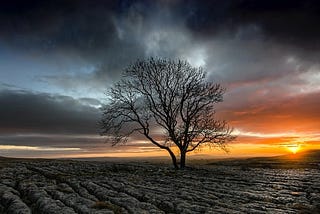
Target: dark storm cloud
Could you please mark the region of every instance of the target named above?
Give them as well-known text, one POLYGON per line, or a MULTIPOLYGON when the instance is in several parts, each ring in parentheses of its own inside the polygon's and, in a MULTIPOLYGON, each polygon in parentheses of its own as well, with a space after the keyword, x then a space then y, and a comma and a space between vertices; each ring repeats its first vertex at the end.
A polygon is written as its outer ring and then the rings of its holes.
MULTIPOLYGON (((98 128, 97 124, 100 114, 99 109, 94 108, 81 104, 81 102, 70 97, 46 94, 44 93, 38 94, 25 91, 0 91, 0 134, 13 133, 53 133, 86 134, 98 134, 98 128)), ((92 100, 84 100, 86 101, 93 102, 92 100)))
MULTIPOLYGON (((73 51, 93 60, 99 57, 107 58, 112 56, 105 56, 106 49, 119 50, 114 56, 123 53, 120 49, 133 45, 137 55, 142 56, 139 52, 139 46, 129 37, 135 37, 134 33, 138 32, 140 27, 145 31, 150 20, 161 28, 161 23, 165 25, 174 22, 181 22, 195 35, 206 36, 211 38, 222 33, 225 37, 230 34, 239 36, 239 29, 244 26, 253 26, 261 30, 266 37, 281 42, 304 46, 315 49, 319 47, 320 30, 317 26, 320 18, 320 2, 313 0, 285 0, 281 1, 273 0, 265 1, 243 0, 229 0, 225 1, 209 0, 199 1, 195 0, 177 1, 128 1, 124 0, 116 1, 59 0, 55 1, 51 0, 47 1, 35 0, 26 1, 18 0, 2 1, 0 5, 0 20, 1 40, 19 49, 38 49, 46 51, 51 50, 73 51), (132 31, 123 32, 124 29, 118 27, 124 24, 132 26, 132 31), (154 21, 160 13, 160 20, 154 21), (123 47, 117 47, 123 43, 123 47), (167 13, 160 12, 167 11, 167 13)), ((134 54, 133 52, 124 55, 134 54)))
MULTIPOLYGON (((320 46, 320 30, 317 26, 320 19, 320 2, 315 0, 281 0, 283 1, 274 0, 262 1, 248 0, 210 1, 211 0, 201 1, 192 1, 186 1, 184 9, 187 15, 187 26, 192 30, 194 34, 206 37, 211 37, 221 33, 225 36, 241 36, 239 33, 240 28, 244 26, 254 26, 262 31, 266 40, 271 39, 277 42, 284 43, 310 49, 319 50, 320 46)), ((249 37, 242 37, 245 39, 253 39, 249 37)))
POLYGON ((96 88, 104 88, 119 78, 123 68, 137 59, 152 56, 157 56, 171 58, 182 58, 190 60, 199 56, 197 49, 201 45, 210 50, 205 53, 207 68, 211 69, 222 63, 230 61, 223 69, 218 69, 217 76, 222 75, 221 81, 238 80, 232 71, 236 66, 240 77, 249 76, 254 80, 260 78, 260 74, 270 74, 267 66, 257 72, 257 64, 262 63, 275 65, 274 74, 279 70, 286 74, 286 68, 282 61, 283 55, 290 55, 293 51, 298 58, 308 58, 313 62, 318 61, 319 54, 314 54, 313 50, 319 51, 320 31, 317 25, 320 19, 320 2, 311 0, 304 1, 292 0, 276 1, 230 0, 224 1, 208 0, 145 1, 141 0, 129 1, 124 0, 116 1, 60 0, 39 1, 41 0, 25 1, 14 0, 0 2, 0 42, 10 47, 21 51, 43 53, 47 54, 53 52, 67 58, 79 56, 85 61, 92 63, 95 68, 94 72, 87 74, 72 74, 44 75, 41 80, 65 89, 81 87, 85 85, 96 88), (213 40, 222 41, 223 50, 210 42, 213 40), (217 55, 214 51, 221 51, 217 55))
POLYGON ((123 35, 118 26, 124 24, 120 22, 116 22, 116 20, 121 20, 134 29, 143 22, 147 15, 145 11, 149 11, 148 4, 138 1, 108 1, 100 0, 96 1, 80 0, 48 0, 50 1, 34 0, 27 1, 19 0, 3 1, 0 4, 0 28, 1 32, 0 37, 1 41, 10 46, 19 50, 41 52, 45 53, 59 51, 57 52, 68 54, 72 53, 93 61, 110 58, 115 55, 114 51, 118 49, 120 54, 126 55, 135 54, 139 55, 139 48, 132 41, 131 35, 123 35), (135 49, 131 52, 121 52, 125 46, 126 50, 135 49), (108 50, 113 50, 107 56, 108 50))
POLYGON ((74 51, 87 57, 98 54, 103 49, 108 48, 112 41, 115 31, 114 26, 111 21, 111 10, 117 7, 116 1, 76 1, 72 0, 44 1, 39 0, 29 1, 24 1, 15 0, 11 1, 2 1, 0 4, 0 13, 1 39, 9 45, 21 50, 32 51, 74 51))

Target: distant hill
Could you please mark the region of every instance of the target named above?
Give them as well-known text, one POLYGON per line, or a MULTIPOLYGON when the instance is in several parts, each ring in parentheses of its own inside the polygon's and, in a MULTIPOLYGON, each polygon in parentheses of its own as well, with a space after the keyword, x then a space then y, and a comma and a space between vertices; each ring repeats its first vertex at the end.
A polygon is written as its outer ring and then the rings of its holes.
POLYGON ((284 168, 288 169, 293 168, 315 168, 320 169, 320 150, 311 150, 293 154, 285 155, 270 157, 262 157, 246 158, 232 159, 217 161, 207 164, 210 165, 218 165, 235 166, 239 166, 243 168, 252 168, 256 167, 261 168, 284 168))
MULTIPOLYGON (((240 167, 244 169, 253 168, 277 168, 281 169, 300 168, 309 168, 320 169, 320 150, 310 150, 308 151, 300 152, 296 154, 292 154, 270 157, 263 157, 241 158, 215 159, 217 160, 207 159, 195 160, 191 160, 187 163, 191 166, 205 165, 212 166, 216 165, 219 166, 233 166, 240 167)), ((165 164, 171 164, 169 157, 156 157, 146 158, 140 157, 134 158, 130 157, 126 158, 110 158, 106 157, 104 158, 76 158, 60 159, 56 159, 56 161, 96 161, 117 162, 121 162, 125 163, 128 162, 149 163, 158 164, 156 163, 165 164)), ((47 161, 53 159, 31 158, 16 158, 6 157, 0 156, 0 168, 8 164, 9 163, 35 161, 47 161)))
POLYGON ((301 152, 296 154, 292 154, 281 156, 279 157, 285 159, 292 159, 296 158, 301 160, 304 161, 320 161, 320 150, 309 150, 307 151, 301 152))
POLYGON ((13 158, 6 157, 0 156, 0 161, 5 161, 13 159, 13 158))

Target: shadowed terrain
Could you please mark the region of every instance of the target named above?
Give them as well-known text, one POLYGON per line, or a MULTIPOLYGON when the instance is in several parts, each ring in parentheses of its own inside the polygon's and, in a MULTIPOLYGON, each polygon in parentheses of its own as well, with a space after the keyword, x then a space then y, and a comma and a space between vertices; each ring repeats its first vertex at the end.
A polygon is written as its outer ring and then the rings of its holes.
POLYGON ((16 159, 0 158, 0 213, 82 213, 200 213, 320 213, 320 180, 319 151, 312 151, 307 153, 299 154, 294 159, 290 156, 285 156, 269 158, 254 158, 237 160, 219 161, 209 164, 205 164, 185 170, 173 170, 170 165, 135 161, 130 162, 104 161, 47 160, 43 159, 16 159))

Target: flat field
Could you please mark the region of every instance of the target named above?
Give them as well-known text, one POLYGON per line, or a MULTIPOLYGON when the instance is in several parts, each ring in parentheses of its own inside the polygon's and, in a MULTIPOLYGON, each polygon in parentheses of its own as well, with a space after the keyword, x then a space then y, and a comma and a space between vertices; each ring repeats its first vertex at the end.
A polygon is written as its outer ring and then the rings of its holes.
POLYGON ((189 169, 174 171, 169 164, 151 163, 143 161, 88 161, 66 160, 14 159, 0 158, 0 213, 17 213, 21 214, 34 213, 48 214, 79 213, 97 214, 108 213, 320 213, 320 169, 317 156, 307 163, 274 158, 265 158, 222 161, 218 161, 208 164, 198 163, 189 169))

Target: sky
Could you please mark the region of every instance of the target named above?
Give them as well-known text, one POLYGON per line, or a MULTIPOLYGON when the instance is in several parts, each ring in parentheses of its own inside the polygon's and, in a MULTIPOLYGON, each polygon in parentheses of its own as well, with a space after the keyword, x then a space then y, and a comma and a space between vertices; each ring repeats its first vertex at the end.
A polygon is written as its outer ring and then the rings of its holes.
POLYGON ((111 147, 99 133, 98 122, 101 116, 100 108, 107 100, 105 93, 120 77, 124 68, 138 59, 153 57, 187 60, 192 66, 204 68, 208 73, 208 80, 220 83, 227 88, 223 102, 217 105, 217 118, 228 120, 238 138, 228 146, 230 151, 227 155, 221 151, 203 149, 194 153, 194 157, 251 156, 259 156, 285 154, 292 148, 297 147, 301 149, 320 149, 320 57, 320 2, 308 0, 226 0, 222 1, 216 0, 121 0, 117 1, 99 0, 5 0, 0 2, 0 156, 23 157, 109 157, 166 155, 143 138, 133 139, 126 145, 111 147))

